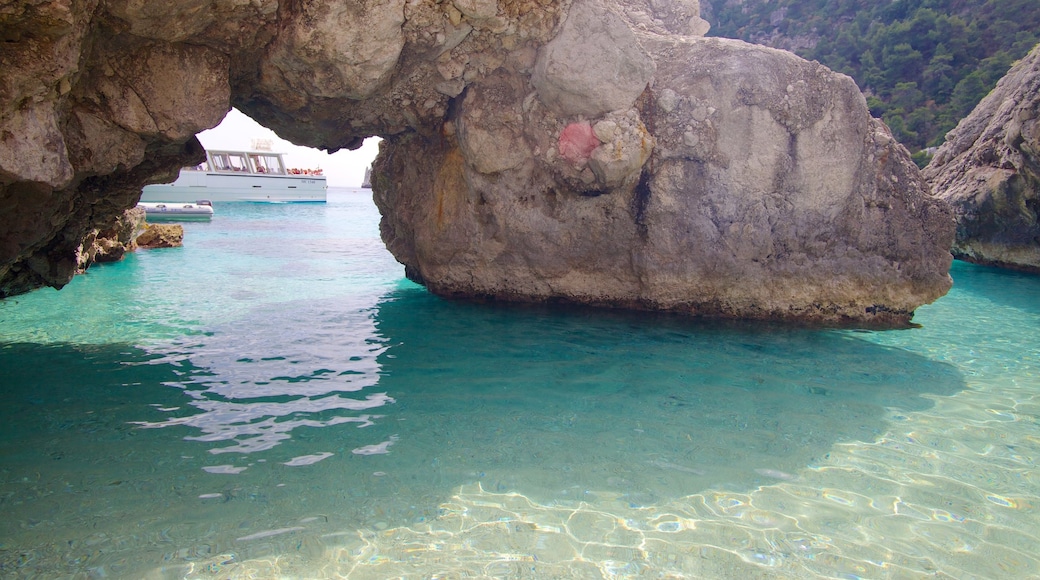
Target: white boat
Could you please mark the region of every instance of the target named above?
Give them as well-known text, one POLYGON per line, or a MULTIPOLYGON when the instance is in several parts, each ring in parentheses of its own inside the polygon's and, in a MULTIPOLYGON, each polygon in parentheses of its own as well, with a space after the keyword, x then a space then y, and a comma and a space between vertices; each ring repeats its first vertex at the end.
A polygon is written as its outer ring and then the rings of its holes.
POLYGON ((193 203, 169 202, 140 202, 137 206, 145 210, 147 220, 155 221, 174 220, 210 220, 214 213, 212 205, 208 200, 200 200, 193 203))
POLYGON ((286 167, 283 153, 259 150, 249 151, 207 151, 207 160, 198 166, 182 168, 176 181, 170 184, 154 184, 143 187, 141 200, 145 202, 194 202, 200 199, 215 201, 288 202, 325 202, 327 190, 326 178, 320 169, 303 169, 286 167))

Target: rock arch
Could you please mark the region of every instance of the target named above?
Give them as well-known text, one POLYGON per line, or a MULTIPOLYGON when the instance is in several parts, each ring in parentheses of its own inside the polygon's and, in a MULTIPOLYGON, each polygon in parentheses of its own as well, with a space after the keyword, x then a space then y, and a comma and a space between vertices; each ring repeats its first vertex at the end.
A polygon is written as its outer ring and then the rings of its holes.
POLYGON ((519 300, 548 300, 685 312, 697 315, 891 325, 907 323, 915 308, 946 293, 953 228, 948 209, 931 198, 908 154, 869 113, 852 80, 784 52, 706 37, 696 0, 317 0, 174 0, 158 3, 129 0, 66 0, 59 2, 22 2, 0 15, 0 275, 0 297, 67 283, 83 263, 82 241, 135 203, 142 184, 172 178, 178 168, 201 159, 194 133, 216 125, 232 105, 296 143, 332 150, 358 147, 368 135, 385 138, 373 184, 385 242, 413 278, 440 294, 519 300))

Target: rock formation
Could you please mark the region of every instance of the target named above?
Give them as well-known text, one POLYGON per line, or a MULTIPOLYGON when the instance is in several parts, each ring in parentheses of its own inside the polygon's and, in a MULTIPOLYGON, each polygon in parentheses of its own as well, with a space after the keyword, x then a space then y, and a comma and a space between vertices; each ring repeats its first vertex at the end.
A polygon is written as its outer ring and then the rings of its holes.
POLYGON ((687 312, 701 315, 903 325, 917 308, 946 292, 953 225, 946 207, 933 201, 907 153, 870 114, 852 80, 783 52, 700 36, 706 31, 696 0, 372 0, 297 3, 179 0, 161 3, 66 0, 16 3, 1 11, 0 78, 0 298, 44 285, 61 286, 74 274, 84 239, 135 203, 142 183, 171 179, 178 166, 196 163, 201 151, 193 133, 216 124, 232 104, 294 142, 329 149, 358 147, 367 135, 385 138, 372 180, 385 242, 410 275, 441 295, 559 301, 687 312))
MULTIPOLYGON (((915 306, 938 298, 947 288, 953 225, 945 208, 925 196, 926 186, 907 155, 881 123, 871 119, 862 96, 850 79, 783 52, 719 39, 695 40, 612 34, 620 71, 656 66, 650 87, 632 89, 607 104, 542 87, 537 74, 568 39, 566 26, 536 61, 534 91, 508 77, 487 77, 471 84, 441 137, 409 135, 386 141, 376 173, 387 177, 375 187, 387 245, 412 276, 439 294, 527 300, 563 300, 590 304, 679 311, 712 316, 894 324, 907 321, 915 306), (509 111, 474 130, 475 121, 492 117, 492 111, 509 111), (629 50, 647 55, 643 60, 624 54, 629 50)), ((598 73, 584 90, 619 92, 624 85, 598 73)), ((573 30, 596 30, 599 23, 581 22, 573 30)), ((595 45, 576 33, 574 45, 595 45)), ((583 83, 557 83, 573 90, 583 83)))
POLYGON ((950 133, 924 172, 936 195, 953 206, 957 222, 956 241, 952 249, 957 258, 968 261, 1036 272, 1040 272, 1040 126, 1040 44, 1028 56, 1014 66, 989 95, 950 133))
POLYGON ((119 216, 113 225, 105 230, 95 232, 84 240, 79 262, 83 271, 92 263, 116 262, 122 259, 126 253, 134 251, 137 247, 137 238, 147 227, 145 209, 135 207, 127 210, 119 216))
POLYGON ((178 247, 183 245, 183 236, 184 234, 183 225, 177 224, 148 224, 144 230, 136 239, 137 246, 141 248, 165 248, 178 247))

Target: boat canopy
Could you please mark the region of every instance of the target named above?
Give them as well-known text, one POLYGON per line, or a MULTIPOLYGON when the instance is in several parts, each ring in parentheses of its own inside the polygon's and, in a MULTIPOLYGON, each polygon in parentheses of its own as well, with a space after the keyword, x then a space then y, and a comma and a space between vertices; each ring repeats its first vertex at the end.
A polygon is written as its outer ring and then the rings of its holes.
POLYGON ((324 172, 320 169, 308 169, 288 168, 285 163, 284 154, 264 151, 226 151, 214 150, 207 152, 207 161, 196 166, 184 168, 190 171, 226 173, 270 175, 308 175, 321 176, 324 172))
POLYGON ((208 162, 190 169, 201 171, 230 172, 264 174, 285 175, 287 171, 281 153, 263 152, 207 151, 208 162))

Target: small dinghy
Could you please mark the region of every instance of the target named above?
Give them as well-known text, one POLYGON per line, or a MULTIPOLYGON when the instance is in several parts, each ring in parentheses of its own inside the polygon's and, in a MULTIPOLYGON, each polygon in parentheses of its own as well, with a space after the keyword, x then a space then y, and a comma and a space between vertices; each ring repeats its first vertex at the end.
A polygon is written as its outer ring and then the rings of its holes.
POLYGON ((151 221, 162 220, 208 220, 212 217, 214 212, 211 202, 206 200, 200 200, 193 203, 171 202, 140 202, 137 206, 145 210, 147 219, 151 221))

